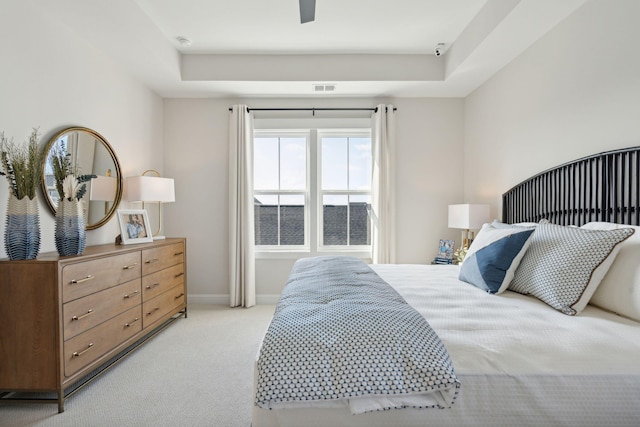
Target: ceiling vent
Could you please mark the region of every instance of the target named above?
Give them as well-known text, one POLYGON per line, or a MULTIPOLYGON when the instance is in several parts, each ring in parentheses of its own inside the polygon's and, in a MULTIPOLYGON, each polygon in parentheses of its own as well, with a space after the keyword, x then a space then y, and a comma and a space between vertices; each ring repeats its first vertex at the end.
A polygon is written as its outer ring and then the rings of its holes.
POLYGON ((317 93, 322 92, 334 92, 336 88, 336 84, 313 84, 313 92, 317 93))

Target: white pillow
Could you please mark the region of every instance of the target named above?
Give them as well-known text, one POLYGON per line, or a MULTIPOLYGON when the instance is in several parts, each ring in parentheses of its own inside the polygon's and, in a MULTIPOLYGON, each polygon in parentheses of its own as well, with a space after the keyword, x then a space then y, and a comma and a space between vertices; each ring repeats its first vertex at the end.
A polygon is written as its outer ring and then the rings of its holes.
POLYGON ((531 243, 521 262, 509 287, 513 291, 527 295, 532 295, 554 308, 568 315, 574 315, 582 311, 591 298, 616 256, 620 248, 619 244, 634 233, 634 229, 628 227, 614 230, 590 230, 541 222, 536 228, 531 239, 531 243))
POLYGON ((580 228, 594 230, 608 230, 620 228, 633 228, 637 231, 632 236, 620 245, 619 253, 589 303, 635 320, 640 321, 640 227, 601 222, 592 222, 584 225, 580 228))
POLYGON ((498 294, 506 290, 514 276, 516 270, 529 245, 531 236, 534 231, 534 228, 514 227, 499 223, 499 227, 495 227, 491 224, 484 224, 482 228, 470 246, 460 270, 459 279, 471 284, 492 294, 498 294))
POLYGON ((538 224, 539 223, 529 222, 525 222, 509 224, 501 222, 497 220, 494 220, 491 224, 493 227, 498 228, 522 227, 533 228, 535 228, 538 224))
POLYGON ((510 225, 521 227, 534 227, 534 228, 539 224, 535 222, 522 222, 518 223, 515 223, 510 225))

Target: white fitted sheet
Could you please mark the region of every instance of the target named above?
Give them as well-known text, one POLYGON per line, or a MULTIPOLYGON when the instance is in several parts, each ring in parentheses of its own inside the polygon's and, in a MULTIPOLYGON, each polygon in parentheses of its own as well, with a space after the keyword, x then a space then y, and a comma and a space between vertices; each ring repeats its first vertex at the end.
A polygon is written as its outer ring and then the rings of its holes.
POLYGON ((640 323, 591 306, 577 316, 566 316, 534 298, 507 291, 499 295, 491 295, 473 286, 457 280, 458 266, 404 265, 376 265, 371 267, 424 316, 442 340, 450 354, 462 386, 455 404, 449 409, 406 409, 353 416, 346 408, 324 409, 311 408, 268 411, 254 408, 253 427, 272 426, 346 426, 505 425, 605 425, 640 426, 640 323))

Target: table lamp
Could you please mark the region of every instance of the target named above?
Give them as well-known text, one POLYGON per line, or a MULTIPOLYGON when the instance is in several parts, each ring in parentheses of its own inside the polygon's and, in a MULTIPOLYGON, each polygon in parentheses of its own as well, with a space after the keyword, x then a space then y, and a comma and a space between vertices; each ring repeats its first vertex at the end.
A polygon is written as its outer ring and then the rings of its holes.
POLYGON ((462 234, 461 247, 469 247, 469 235, 472 241, 474 237, 474 232, 470 230, 476 230, 481 228, 483 224, 489 221, 489 205, 483 204, 457 204, 457 205, 448 205, 448 227, 462 229, 462 234))
POLYGON ((111 176, 111 170, 108 169, 105 176, 99 175, 91 180, 90 185, 89 201, 105 201, 104 210, 105 216, 108 212, 110 202, 113 203, 116 197, 117 179, 111 176))
POLYGON ((162 203, 175 202, 174 180, 171 178, 163 178, 156 170, 147 170, 140 176, 126 177, 127 193, 127 201, 141 201, 144 210, 145 203, 158 203, 158 226, 157 230, 153 235, 153 240, 160 240, 166 238, 160 234, 162 226, 162 203), (156 176, 146 176, 147 172, 156 176))

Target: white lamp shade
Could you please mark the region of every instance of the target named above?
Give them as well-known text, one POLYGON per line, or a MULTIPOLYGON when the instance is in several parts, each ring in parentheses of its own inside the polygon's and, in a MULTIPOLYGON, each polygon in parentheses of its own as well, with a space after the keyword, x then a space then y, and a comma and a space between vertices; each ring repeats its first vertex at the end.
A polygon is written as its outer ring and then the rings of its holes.
POLYGON ((481 204, 460 204, 456 205, 448 205, 448 227, 453 228, 473 230, 481 228, 483 224, 489 221, 489 205, 481 204))
POLYGON ((126 178, 127 196, 128 201, 158 202, 162 203, 175 202, 174 180, 170 178, 157 177, 153 176, 136 176, 126 178))
POLYGON ((115 177, 103 176, 98 176, 90 180, 90 192, 89 199, 93 201, 114 201, 116 196, 117 180, 115 177))

